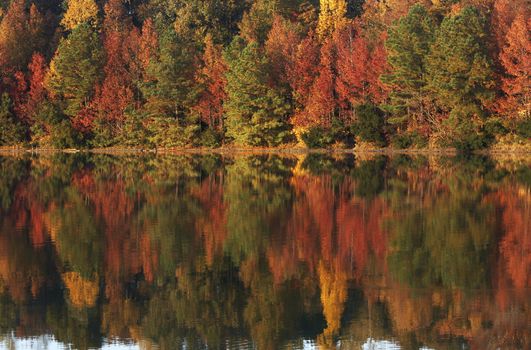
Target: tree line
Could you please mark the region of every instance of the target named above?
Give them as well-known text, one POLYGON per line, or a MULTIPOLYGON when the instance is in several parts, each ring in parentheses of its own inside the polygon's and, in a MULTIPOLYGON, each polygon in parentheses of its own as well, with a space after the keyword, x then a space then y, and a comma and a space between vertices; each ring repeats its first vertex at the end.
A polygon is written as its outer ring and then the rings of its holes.
POLYGON ((485 148, 497 143, 526 143, 531 136, 530 91, 531 50, 529 8, 527 0, 319 0, 247 0, 243 1, 179 0, 32 0, 0 0, 0 146, 25 145, 36 147, 218 147, 223 145, 269 147, 304 145, 313 148, 366 146, 403 148, 452 147, 467 150, 485 148))

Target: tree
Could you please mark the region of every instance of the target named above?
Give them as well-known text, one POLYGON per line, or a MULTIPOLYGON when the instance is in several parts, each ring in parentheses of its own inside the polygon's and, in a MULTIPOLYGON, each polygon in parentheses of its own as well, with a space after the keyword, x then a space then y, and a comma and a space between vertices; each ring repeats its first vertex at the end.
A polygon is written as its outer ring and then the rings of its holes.
POLYGON ((337 72, 336 87, 338 98, 344 109, 354 112, 354 106, 368 102, 380 102, 386 94, 379 79, 380 75, 385 71, 386 65, 386 60, 385 51, 382 46, 375 42, 372 46, 366 38, 365 38, 359 25, 351 24, 353 25, 346 25, 337 31, 334 36, 334 40, 337 51, 337 72))
MULTIPOLYGON (((132 25, 127 16, 121 0, 110 0, 105 6, 105 17, 103 25, 104 29, 104 50, 106 58, 106 62, 103 69, 105 76, 101 85, 97 90, 97 93, 92 104, 97 112, 97 117, 102 127, 105 125, 107 130, 113 138, 121 133, 125 117, 124 113, 126 109, 134 104, 133 84, 131 73, 133 64, 126 59, 131 58, 127 53, 127 49, 126 45, 132 25)), ((111 140, 106 140, 106 142, 111 142, 111 140)))
POLYGON ((169 27, 163 29, 158 38, 158 52, 152 56, 146 69, 147 81, 142 84, 142 93, 147 101, 145 107, 146 110, 150 116, 175 117, 179 117, 183 118, 190 108, 191 102, 191 85, 193 81, 195 49, 192 44, 188 42, 177 34, 173 28, 169 27))
POLYGON ((90 24, 94 29, 98 23, 98 16, 99 10, 98 6, 94 0, 67 0, 67 9, 62 19, 61 23, 65 29, 70 30, 74 29, 81 24, 86 23, 90 24))
POLYGON ((385 44, 388 54, 388 61, 392 71, 388 74, 382 76, 382 80, 390 86, 392 92, 390 96, 391 100, 389 104, 397 122, 405 121, 412 126, 425 124, 429 112, 427 106, 429 96, 426 91, 427 58, 430 52, 431 46, 435 39, 436 23, 423 5, 417 4, 411 8, 408 14, 399 20, 389 29, 387 40, 385 44))
POLYGON ((329 127, 335 114, 337 106, 337 98, 335 89, 336 83, 336 51, 332 40, 328 39, 321 48, 319 73, 312 86, 310 91, 309 98, 305 107, 304 116, 298 119, 300 126, 320 126, 329 127))
POLYGON ((278 15, 275 15, 273 19, 273 23, 264 45, 265 51, 271 63, 272 75, 275 85, 279 86, 284 85, 288 85, 288 80, 286 77, 291 67, 293 59, 296 53, 298 45, 300 41, 300 36, 296 26, 278 15))
POLYGON ((1 97, 0 106, 0 146, 10 146, 19 143, 23 140, 24 136, 24 131, 23 127, 16 117, 12 111, 11 101, 7 93, 3 93, 1 97))
POLYGON ((44 49, 47 43, 45 36, 45 28, 46 24, 42 15, 34 4, 31 5, 28 13, 25 0, 15 0, 10 5, 4 17, 1 18, 0 27, 0 74, 12 73, 17 70, 26 69, 32 54, 35 50, 39 51, 44 49))
POLYGON ((100 40, 96 31, 86 23, 77 26, 66 39, 62 39, 59 44, 58 48, 51 62, 49 71, 46 78, 46 84, 53 97, 63 105, 65 113, 69 116, 73 117, 84 107, 85 107, 93 96, 95 84, 101 79, 101 70, 103 58, 103 54, 100 40))
POLYGON ((506 44, 503 48, 500 54, 500 60, 507 75, 502 82, 502 89, 507 96, 506 105, 507 110, 521 115, 524 119, 531 118, 531 82, 530 78, 531 74, 531 43, 529 39, 529 34, 531 31, 531 20, 521 14, 516 17, 509 30, 506 37, 506 44))
POLYGON ((346 23, 347 7, 347 2, 344 0, 320 0, 319 18, 318 22, 317 31, 318 36, 323 40, 331 35, 336 29, 340 27, 346 23))
POLYGON ((491 61, 487 49, 484 43, 487 39, 488 34, 484 19, 476 8, 468 7, 455 16, 446 17, 443 21, 429 55, 427 59, 428 89, 435 94, 442 110, 450 110, 452 119, 458 122, 471 122, 466 118, 484 116, 484 108, 494 96, 495 83, 491 61))
POLYGON ((506 44, 506 36, 511 26, 518 14, 523 14, 525 18, 528 18, 530 12, 527 0, 495 0, 492 7, 491 24, 492 31, 496 40, 496 48, 499 54, 506 44))
POLYGON ((227 98, 224 105, 227 117, 226 121, 227 135, 233 138, 238 145, 267 146, 276 146, 288 139, 291 135, 286 119, 290 110, 290 106, 285 96, 279 93, 269 85, 270 77, 270 62, 260 49, 256 42, 247 43, 240 37, 236 37, 225 52, 224 56, 229 68, 227 75, 227 98))
POLYGON ((292 61, 289 65, 286 73, 287 79, 291 88, 293 97, 295 104, 295 113, 292 119, 292 123, 296 126, 301 126, 307 122, 304 111, 305 107, 309 104, 310 92, 314 81, 319 72, 319 65, 320 61, 319 46, 314 34, 310 33, 303 39, 297 47, 295 52, 291 59, 292 61))
POLYGON ((25 108, 26 119, 31 120, 38 107, 47 97, 47 93, 44 82, 47 70, 47 65, 44 57, 39 53, 34 53, 31 62, 28 67, 29 75, 29 87, 28 96, 25 108))
POLYGON ((225 87, 227 82, 225 76, 227 67, 223 59, 222 50, 220 46, 214 44, 213 39, 211 35, 207 35, 205 39, 205 46, 204 53, 202 57, 202 67, 198 72, 196 79, 200 89, 199 98, 193 109, 199 114, 201 118, 211 129, 223 130, 223 102, 226 97, 225 87))
POLYGON ((244 14, 239 26, 240 32, 240 36, 247 41, 254 41, 261 45, 264 43, 271 28, 275 12, 278 6, 279 0, 255 0, 249 11, 244 14))

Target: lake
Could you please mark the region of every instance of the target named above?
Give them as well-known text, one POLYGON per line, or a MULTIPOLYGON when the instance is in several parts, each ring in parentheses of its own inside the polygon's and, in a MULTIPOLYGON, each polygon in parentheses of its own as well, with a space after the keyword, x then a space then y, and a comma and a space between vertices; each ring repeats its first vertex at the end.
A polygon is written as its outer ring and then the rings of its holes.
POLYGON ((59 154, 0 156, 0 349, 447 349, 529 349, 531 345, 531 158, 497 159, 480 156, 471 157, 331 154, 213 154, 147 155, 59 154))

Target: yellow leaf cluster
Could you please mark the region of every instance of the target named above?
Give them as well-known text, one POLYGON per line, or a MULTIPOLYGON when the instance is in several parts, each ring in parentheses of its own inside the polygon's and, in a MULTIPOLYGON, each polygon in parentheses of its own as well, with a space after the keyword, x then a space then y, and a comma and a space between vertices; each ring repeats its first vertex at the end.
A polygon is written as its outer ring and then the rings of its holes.
POLYGON ((71 303, 76 307, 80 308, 87 307, 91 307, 95 305, 97 299, 98 293, 98 288, 97 277, 95 281, 87 280, 82 277, 76 272, 67 272, 62 275, 64 283, 69 291, 69 295, 71 303))
POLYGON ((98 21, 98 16, 99 8, 94 0, 68 0, 68 7, 66 12, 60 24, 67 30, 71 30, 83 23, 87 22, 93 25, 96 25, 98 21))
POLYGON ((317 32, 320 38, 323 39, 327 37, 333 33, 335 29, 341 26, 346 22, 347 6, 346 0, 320 0, 320 10, 318 23, 317 32))
POLYGON ((347 291, 348 287, 347 282, 347 274, 341 271, 334 271, 327 267, 321 260, 318 270, 321 292, 321 300, 323 308, 323 312, 327 322, 327 327, 324 331, 324 335, 327 336, 335 334, 339 331, 341 325, 340 323, 347 298, 347 291))

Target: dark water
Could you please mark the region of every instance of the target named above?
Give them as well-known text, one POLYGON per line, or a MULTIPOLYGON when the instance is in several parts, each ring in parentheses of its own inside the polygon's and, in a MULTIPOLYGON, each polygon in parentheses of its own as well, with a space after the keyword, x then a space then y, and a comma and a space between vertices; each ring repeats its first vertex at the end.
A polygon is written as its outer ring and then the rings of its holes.
POLYGON ((284 157, 273 155, 226 156, 216 155, 149 156, 61 155, 43 156, 0 156, 0 349, 93 348, 128 349, 528 349, 531 345, 531 159, 498 161, 487 158, 366 157, 318 155, 284 157))

